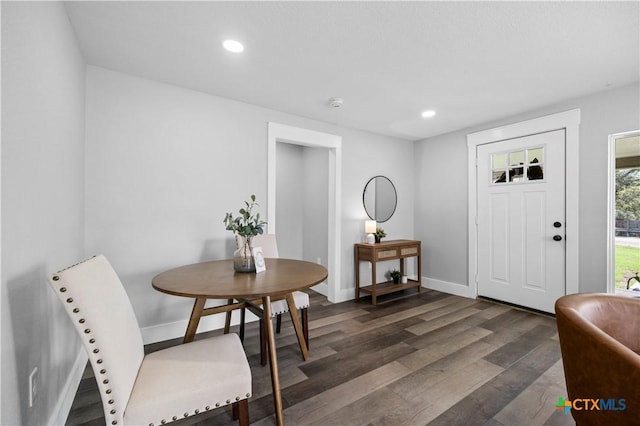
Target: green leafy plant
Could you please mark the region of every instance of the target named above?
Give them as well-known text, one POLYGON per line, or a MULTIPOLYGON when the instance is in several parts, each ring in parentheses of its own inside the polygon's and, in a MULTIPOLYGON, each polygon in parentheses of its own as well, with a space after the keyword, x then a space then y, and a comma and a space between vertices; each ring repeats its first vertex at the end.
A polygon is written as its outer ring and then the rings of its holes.
POLYGON ((260 213, 253 214, 254 207, 259 206, 256 202, 256 197, 252 194, 250 198, 252 202, 245 201, 246 208, 240 208, 238 212, 241 215, 234 218, 232 213, 227 213, 223 221, 226 226, 226 230, 229 230, 245 238, 249 244, 253 237, 264 232, 264 226, 268 223, 260 219, 260 213))
POLYGON ((398 283, 400 280, 402 276, 401 272, 399 270, 395 269, 394 269, 388 272, 389 279, 390 278, 394 283, 398 283))
POLYGON ((378 242, 384 237, 386 237, 386 233, 385 232, 382 228, 378 227, 376 228, 376 232, 374 233, 375 241, 378 242))

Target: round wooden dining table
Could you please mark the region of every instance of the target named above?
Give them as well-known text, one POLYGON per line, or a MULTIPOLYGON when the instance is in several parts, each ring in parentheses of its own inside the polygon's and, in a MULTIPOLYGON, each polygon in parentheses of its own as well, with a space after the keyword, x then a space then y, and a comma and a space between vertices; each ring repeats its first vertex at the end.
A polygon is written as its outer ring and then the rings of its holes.
MULTIPOLYGON (((304 359, 309 360, 308 351, 302 333, 302 328, 292 293, 307 289, 325 280, 328 275, 327 269, 321 265, 307 261, 269 257, 266 261, 266 271, 258 273, 239 273, 234 271, 232 259, 204 262, 178 267, 159 274, 152 279, 152 288, 167 294, 195 299, 192 311, 184 338, 184 343, 193 341, 201 317, 247 307, 250 300, 262 299, 262 317, 265 325, 276 419, 278 425, 284 425, 283 412, 273 326, 271 320, 271 300, 286 298, 292 320, 304 359), (204 308, 207 299, 227 299, 229 303, 223 306, 204 308)), ((224 331, 228 332, 229 320, 224 331)))

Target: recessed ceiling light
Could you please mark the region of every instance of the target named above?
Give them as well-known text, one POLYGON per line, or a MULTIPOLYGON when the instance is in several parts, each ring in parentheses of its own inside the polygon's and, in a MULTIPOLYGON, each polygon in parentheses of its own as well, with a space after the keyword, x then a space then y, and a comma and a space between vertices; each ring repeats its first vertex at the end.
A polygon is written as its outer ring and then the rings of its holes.
POLYGON ((239 42, 238 41, 229 39, 230 40, 225 40, 222 44, 225 49, 231 52, 238 53, 242 52, 244 50, 244 46, 239 42))
POLYGON ((344 102, 343 98, 338 97, 334 97, 329 99, 329 105, 334 108, 338 108, 342 106, 344 102))
POLYGON ((421 116, 424 118, 430 118, 435 116, 436 115, 436 111, 432 110, 426 110, 421 113, 421 116))

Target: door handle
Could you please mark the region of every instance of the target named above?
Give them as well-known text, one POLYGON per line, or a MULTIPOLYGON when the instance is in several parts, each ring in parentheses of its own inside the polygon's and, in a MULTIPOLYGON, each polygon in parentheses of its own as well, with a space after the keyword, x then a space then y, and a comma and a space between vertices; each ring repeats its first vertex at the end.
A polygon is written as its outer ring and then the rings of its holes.
POLYGON ((554 235, 553 238, 554 241, 560 241, 562 240, 562 236, 558 235, 554 235))
POLYGON ((553 227, 558 228, 560 228, 562 226, 561 222, 556 221, 556 222, 553 223, 553 227))

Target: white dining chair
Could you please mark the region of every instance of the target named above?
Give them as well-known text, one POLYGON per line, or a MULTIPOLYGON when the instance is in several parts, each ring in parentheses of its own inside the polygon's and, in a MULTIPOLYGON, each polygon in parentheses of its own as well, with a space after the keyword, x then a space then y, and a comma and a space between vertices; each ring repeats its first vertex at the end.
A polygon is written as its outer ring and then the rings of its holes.
MULTIPOLYGON (((308 350, 309 346, 308 321, 308 308, 310 304, 309 294, 301 291, 294 291, 293 296, 296 308, 300 311, 300 317, 304 339, 308 350)), ((273 234, 261 234, 253 237, 252 244, 253 247, 261 247, 264 258, 279 258, 276 236, 273 234)), ((289 308, 286 299, 282 299, 271 302, 271 317, 276 319, 276 334, 281 332, 282 314, 289 312, 289 308)), ((266 366, 266 343, 264 324, 260 318, 260 332, 261 364, 266 366)), ((240 337, 242 341, 244 336, 245 314, 244 308, 241 312, 240 327, 240 337)), ((236 234, 236 242, 238 248, 241 242, 236 234)), ((230 313, 228 313, 228 318, 230 321, 230 313)))
POLYGON ((171 347, 145 355, 141 333, 132 307, 122 283, 106 258, 101 254, 55 273, 50 277, 49 284, 63 304, 89 356, 102 400, 106 425, 159 425, 200 414, 229 404, 233 404, 233 416, 242 425, 249 425, 248 399, 251 395, 251 373, 244 350, 237 334, 225 334, 171 347))

